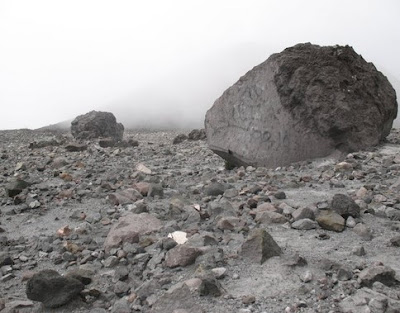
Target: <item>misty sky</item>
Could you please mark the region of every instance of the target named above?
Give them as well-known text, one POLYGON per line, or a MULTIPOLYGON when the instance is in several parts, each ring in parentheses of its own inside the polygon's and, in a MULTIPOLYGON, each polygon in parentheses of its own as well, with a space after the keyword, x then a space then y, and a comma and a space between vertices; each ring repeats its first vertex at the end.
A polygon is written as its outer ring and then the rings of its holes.
POLYGON ((181 121, 184 126, 202 126, 205 112, 221 94, 251 68, 267 59, 269 55, 300 42, 310 42, 321 45, 348 44, 393 80, 400 81, 400 0, 363 1, 325 0, 259 0, 208 0, 196 1, 184 0, 114 1, 90 0, 47 1, 39 0, 0 0, 0 129, 36 128, 69 119, 94 109, 112 111, 122 123, 134 122, 181 121))

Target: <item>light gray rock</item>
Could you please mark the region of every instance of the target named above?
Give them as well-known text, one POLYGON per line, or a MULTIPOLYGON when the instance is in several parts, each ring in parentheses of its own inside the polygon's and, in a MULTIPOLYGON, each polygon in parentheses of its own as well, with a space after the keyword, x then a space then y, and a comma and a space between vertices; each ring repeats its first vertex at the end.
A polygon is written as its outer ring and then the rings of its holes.
POLYGON ((330 210, 322 210, 316 219, 319 225, 324 229, 339 232, 343 231, 345 227, 345 219, 340 215, 330 210))
POLYGON ((306 218, 295 221, 291 225, 291 227, 295 229, 302 230, 309 230, 314 229, 318 227, 318 223, 317 222, 307 218, 306 218))
POLYGON ((308 43, 288 48, 282 52, 272 55, 266 61, 252 69, 222 95, 207 112, 205 120, 205 128, 210 149, 234 165, 251 165, 271 167, 283 166, 297 161, 326 156, 337 150, 348 152, 379 144, 388 135, 397 114, 397 104, 395 91, 385 76, 377 70, 372 63, 368 63, 349 46, 336 46, 322 47, 308 43))

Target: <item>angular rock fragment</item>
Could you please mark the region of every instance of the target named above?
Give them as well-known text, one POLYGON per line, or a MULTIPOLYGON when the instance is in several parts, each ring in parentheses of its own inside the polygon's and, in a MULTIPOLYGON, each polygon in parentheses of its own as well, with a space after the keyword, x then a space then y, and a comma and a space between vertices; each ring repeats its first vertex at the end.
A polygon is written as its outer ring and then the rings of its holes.
POLYGON ((253 263, 257 263, 262 264, 268 259, 274 256, 278 256, 282 253, 281 249, 269 233, 268 233, 263 229, 256 229, 242 245, 241 250, 241 255, 245 260, 253 263))
POLYGON ((320 226, 324 229, 339 232, 343 231, 345 227, 345 219, 337 213, 330 210, 322 210, 321 212, 316 219, 316 220, 320 226))
POLYGON ((398 283, 395 277, 396 273, 393 269, 387 266, 379 265, 375 265, 367 268, 360 272, 358 276, 358 279, 361 285, 367 287, 371 287, 374 282, 380 282, 385 285, 392 286, 398 283))
POLYGON ((45 307, 50 308, 55 308, 66 304, 78 295, 84 288, 84 284, 75 278, 62 276, 53 270, 44 270, 37 273, 27 282, 26 292, 28 299, 36 301, 42 302, 45 307))
POLYGON ((178 245, 171 249, 167 252, 165 258, 165 262, 166 266, 172 268, 180 266, 182 267, 193 264, 198 256, 202 253, 200 251, 198 248, 192 247, 188 245, 182 244, 183 245, 178 245))
POLYGON ((23 190, 31 185, 32 184, 22 179, 17 178, 8 183, 5 188, 8 196, 10 197, 14 197, 23 191, 23 190))
POLYGON ((216 278, 212 277, 206 277, 204 278, 203 278, 201 283, 199 287, 199 292, 200 296, 208 296, 219 297, 222 293, 222 289, 221 285, 216 278))
POLYGON ((308 43, 295 45, 269 57, 268 60, 252 69, 222 95, 206 113, 205 126, 209 148, 235 166, 248 165, 276 167, 307 159, 327 156, 336 151, 346 152, 353 151, 376 145, 387 136, 397 115, 397 104, 395 91, 385 76, 348 46, 331 46, 323 47, 308 43))
POLYGON ((112 193, 108 195, 108 199, 111 204, 116 205, 121 205, 130 204, 135 202, 138 200, 142 199, 142 194, 141 196, 140 192, 135 189, 131 188, 130 188, 123 190, 112 193))
POLYGON ((116 224, 112 227, 108 234, 104 244, 105 251, 108 253, 112 248, 117 247, 124 242, 135 243, 139 242, 139 236, 145 234, 161 229, 162 225, 161 221, 154 216, 148 213, 144 213, 136 214, 128 213, 128 214, 120 218, 116 224))
POLYGON ((172 287, 161 297, 155 302, 150 312, 151 313, 179 312, 201 313, 205 312, 196 299, 192 294, 189 288, 186 284, 179 284, 172 287))

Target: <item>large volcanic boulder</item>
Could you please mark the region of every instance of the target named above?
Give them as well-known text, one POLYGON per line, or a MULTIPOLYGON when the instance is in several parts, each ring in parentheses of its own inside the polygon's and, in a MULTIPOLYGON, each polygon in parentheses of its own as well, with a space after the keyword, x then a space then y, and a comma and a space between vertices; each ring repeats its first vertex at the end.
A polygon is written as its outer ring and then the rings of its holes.
POLYGON ((349 152, 376 145, 387 136, 397 115, 397 104, 395 91, 385 76, 348 46, 334 46, 322 47, 308 43, 288 48, 282 52, 272 55, 263 63, 255 67, 228 89, 223 94, 206 114, 205 125, 208 143, 212 150, 234 165, 249 165, 273 167, 286 165, 297 161, 326 156, 336 151, 349 152))
POLYGON ((77 117, 72 121, 71 126, 71 133, 75 139, 91 139, 105 137, 110 137, 116 140, 122 140, 123 137, 124 127, 121 123, 117 123, 115 116, 111 113, 108 112, 92 111, 88 113, 77 117))

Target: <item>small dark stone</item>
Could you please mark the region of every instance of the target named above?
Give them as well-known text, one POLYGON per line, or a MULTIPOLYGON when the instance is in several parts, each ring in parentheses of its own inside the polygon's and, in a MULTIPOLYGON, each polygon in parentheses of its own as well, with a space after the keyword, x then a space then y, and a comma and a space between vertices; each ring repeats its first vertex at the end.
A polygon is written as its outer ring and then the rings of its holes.
POLYGON ((173 140, 173 144, 177 144, 181 143, 189 138, 184 134, 180 134, 176 136, 173 140))
POLYGON ((31 185, 32 184, 28 182, 21 179, 16 179, 12 181, 6 186, 7 195, 10 197, 14 197, 23 191, 23 190, 31 185))
POLYGON ((87 146, 83 144, 71 143, 65 146, 65 150, 69 152, 78 152, 83 151, 87 149, 87 146))
POLYGON ((395 247, 400 247, 400 235, 398 235, 390 239, 390 244, 395 247))
POLYGON ((221 285, 214 277, 203 278, 199 288, 199 292, 200 296, 212 296, 217 297, 221 295, 222 294, 221 289, 221 285))
POLYGON ((274 194, 274 196, 275 198, 280 200, 285 199, 286 199, 286 195, 285 192, 281 191, 280 191, 274 194))

